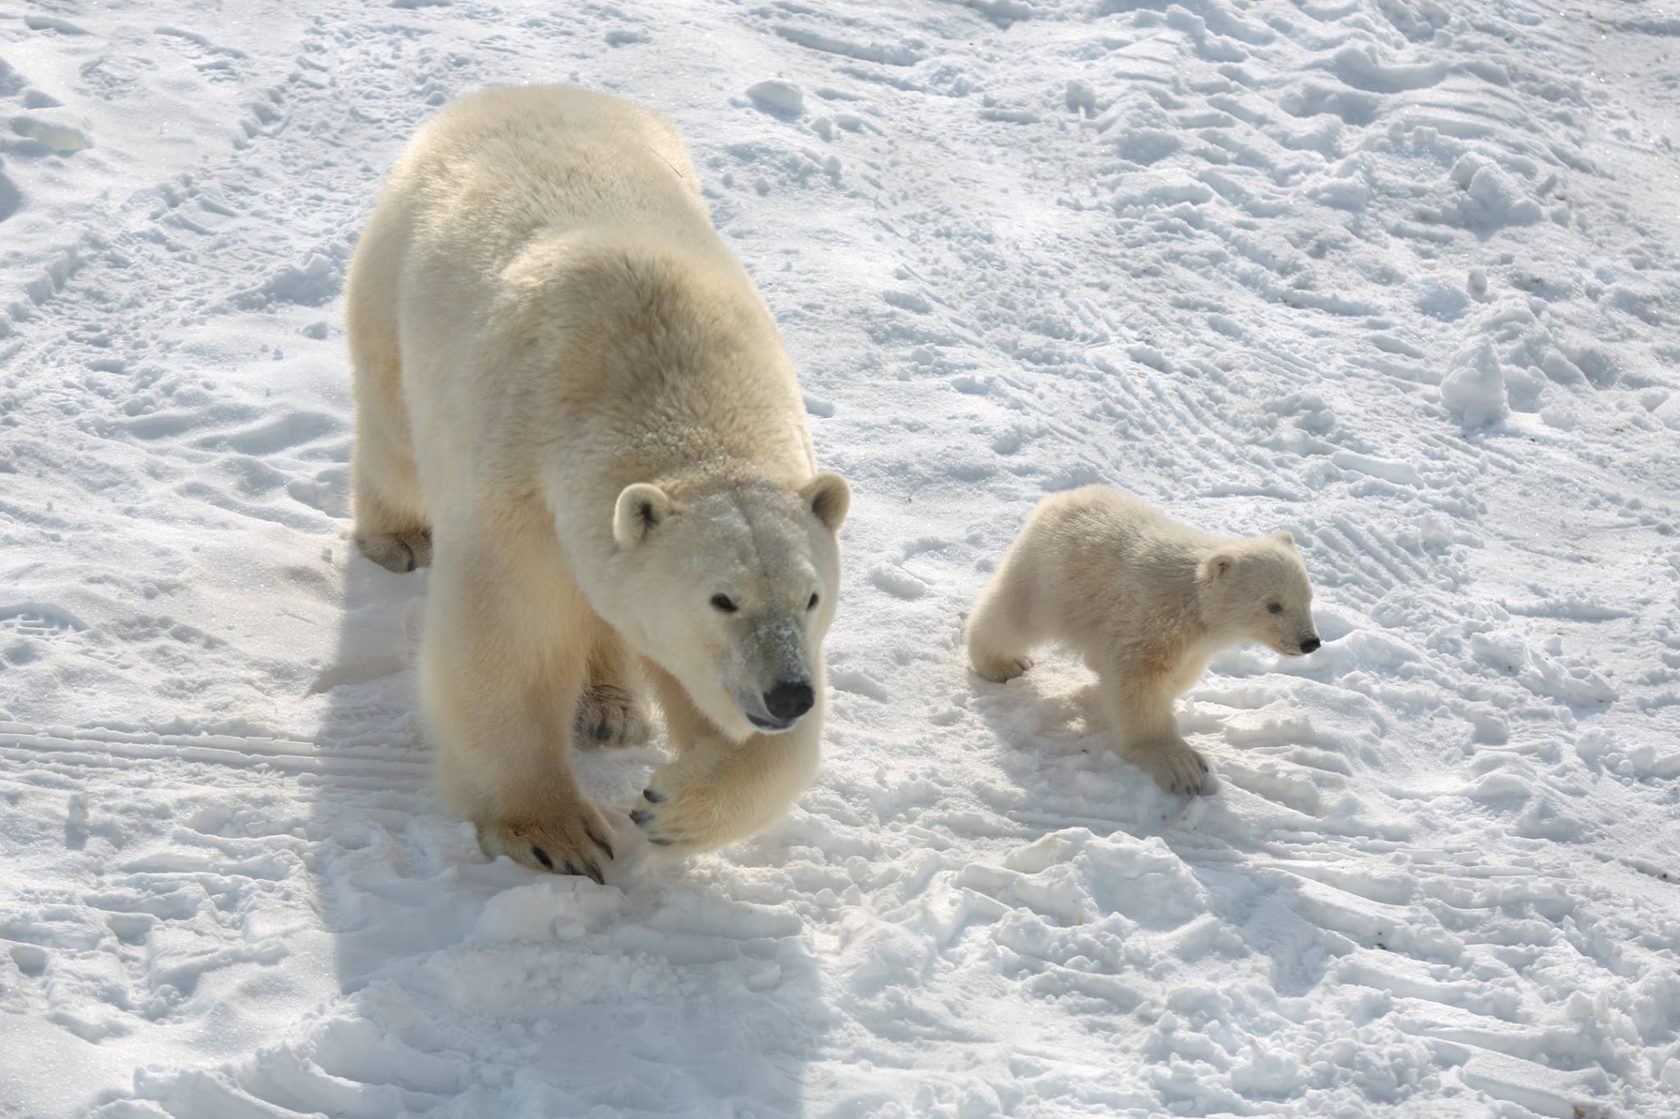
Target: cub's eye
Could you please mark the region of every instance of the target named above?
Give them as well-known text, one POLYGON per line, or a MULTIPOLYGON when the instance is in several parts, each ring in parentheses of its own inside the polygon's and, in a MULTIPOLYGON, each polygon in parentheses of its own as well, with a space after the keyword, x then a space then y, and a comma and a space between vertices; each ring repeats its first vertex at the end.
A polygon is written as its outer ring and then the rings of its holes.
POLYGON ((807 604, 807 609, 808 611, 816 609, 819 603, 819 595, 813 592, 807 604))
POLYGON ((717 594, 711 598, 710 603, 715 609, 723 613, 728 614, 736 612, 738 608, 734 601, 724 594, 717 594))
POLYGON ((1282 604, 1274 601, 1267 604, 1267 609, 1270 614, 1280 614, 1283 610, 1282 604))

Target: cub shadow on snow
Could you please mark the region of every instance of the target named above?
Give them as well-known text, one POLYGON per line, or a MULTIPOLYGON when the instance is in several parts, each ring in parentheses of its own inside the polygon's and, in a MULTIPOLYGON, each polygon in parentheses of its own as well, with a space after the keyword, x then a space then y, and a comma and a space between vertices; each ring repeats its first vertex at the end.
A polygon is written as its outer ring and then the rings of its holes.
POLYGON ((992 806, 1020 826, 1022 847, 1064 830, 1083 828, 1100 837, 1128 836, 1138 840, 1159 839, 1203 889, 1207 913, 1239 938, 1248 950, 1272 961, 1274 985, 1281 996, 1304 995, 1323 979, 1329 958, 1323 946, 1323 929, 1296 911, 1297 880, 1276 865, 1291 856, 1264 834, 1245 834, 1253 825, 1233 807, 1233 798, 1250 794, 1220 770, 1230 746, 1210 748, 1191 739, 1209 760, 1217 784, 1211 794, 1197 797, 1162 793, 1144 771, 1121 758, 1102 708, 1099 685, 1080 660, 1052 652, 1025 674, 1003 685, 987 682, 964 667, 975 709, 995 739, 999 766, 1021 792, 1017 803, 992 806), (1075 672, 1087 678, 1074 691, 1049 690, 1075 672))
POLYGON ((819 966, 804 948, 800 918, 783 909, 729 896, 744 879, 712 864, 647 859, 648 846, 623 814, 664 754, 662 730, 648 748, 575 752, 573 767, 614 825, 619 858, 604 887, 582 878, 539 874, 480 854, 470 826, 447 815, 432 792, 433 749, 420 730, 415 665, 427 572, 394 575, 365 560, 344 540, 347 556, 337 651, 315 685, 327 702, 315 737, 322 763, 312 803, 310 868, 323 924, 332 936, 336 976, 355 1025, 338 1024, 370 1060, 337 1059, 334 1074, 349 1077, 373 1068, 403 1096, 405 1114, 450 1113, 461 1104, 508 1116, 580 1114, 604 1105, 615 1114, 671 1114, 748 1104, 757 1115, 803 1113, 807 1063, 821 1052, 832 1015, 824 1000, 819 966))

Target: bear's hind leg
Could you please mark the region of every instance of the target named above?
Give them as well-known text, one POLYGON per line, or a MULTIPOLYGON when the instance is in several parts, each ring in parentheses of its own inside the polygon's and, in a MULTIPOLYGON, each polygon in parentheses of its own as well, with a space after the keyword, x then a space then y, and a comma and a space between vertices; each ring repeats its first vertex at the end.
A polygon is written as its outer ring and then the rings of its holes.
POLYGON ((577 703, 574 724, 576 744, 583 749, 596 746, 625 747, 645 745, 652 733, 651 717, 638 689, 638 671, 631 654, 615 631, 592 613, 589 626, 593 631, 587 668, 587 680, 577 703))
POLYGON ((376 213, 353 257, 347 288, 347 325, 356 410, 356 438, 352 468, 353 542, 365 558, 399 574, 431 564, 432 538, 412 451, 409 419, 402 393, 401 357, 394 315, 396 250, 381 213, 376 213))
POLYGON ((1213 784, 1205 758, 1179 735, 1173 713, 1174 692, 1163 679, 1137 679, 1118 672, 1104 672, 1100 679, 1101 694, 1117 735, 1122 756, 1148 773, 1164 792, 1205 795, 1212 792, 1213 784))
POLYGON ((432 564, 432 532, 424 514, 420 485, 410 451, 406 412, 396 390, 394 374, 390 388, 363 385, 366 378, 358 371, 357 435, 352 470, 353 541, 363 556, 393 572, 404 573, 432 564))
POLYGON ((364 557, 394 573, 406 573, 430 565, 432 560, 432 538, 430 528, 411 528, 388 532, 369 531, 358 526, 352 538, 357 549, 364 557))

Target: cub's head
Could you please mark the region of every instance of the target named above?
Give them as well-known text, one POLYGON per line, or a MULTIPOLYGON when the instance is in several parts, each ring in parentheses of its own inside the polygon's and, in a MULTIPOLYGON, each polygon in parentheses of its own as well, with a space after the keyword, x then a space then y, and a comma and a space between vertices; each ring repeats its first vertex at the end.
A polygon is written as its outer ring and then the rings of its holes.
POLYGON ((1268 536, 1232 542, 1221 546, 1202 559, 1198 573, 1199 595, 1203 621, 1216 633, 1260 642, 1285 655, 1307 655, 1322 645, 1311 615, 1312 588, 1291 534, 1284 532, 1268 536))
POLYGON ((824 472, 797 490, 766 481, 720 484, 672 492, 652 484, 631 484, 620 493, 615 507, 611 622, 636 650, 680 682, 699 712, 731 739, 789 730, 817 704, 822 686, 820 644, 832 618, 838 587, 837 533, 849 505, 849 488, 841 476, 824 472))

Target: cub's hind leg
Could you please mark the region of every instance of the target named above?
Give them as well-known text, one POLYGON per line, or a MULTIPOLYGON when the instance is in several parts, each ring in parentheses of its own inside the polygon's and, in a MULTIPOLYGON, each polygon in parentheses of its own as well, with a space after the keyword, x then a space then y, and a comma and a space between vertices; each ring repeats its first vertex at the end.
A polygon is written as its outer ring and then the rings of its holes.
POLYGON ((1021 675, 1032 666, 1031 651, 1040 636, 1032 631, 1030 588, 1019 564, 1010 556, 1003 564, 977 600, 967 625, 967 642, 970 665, 977 674, 992 682, 1002 683, 1021 675))

